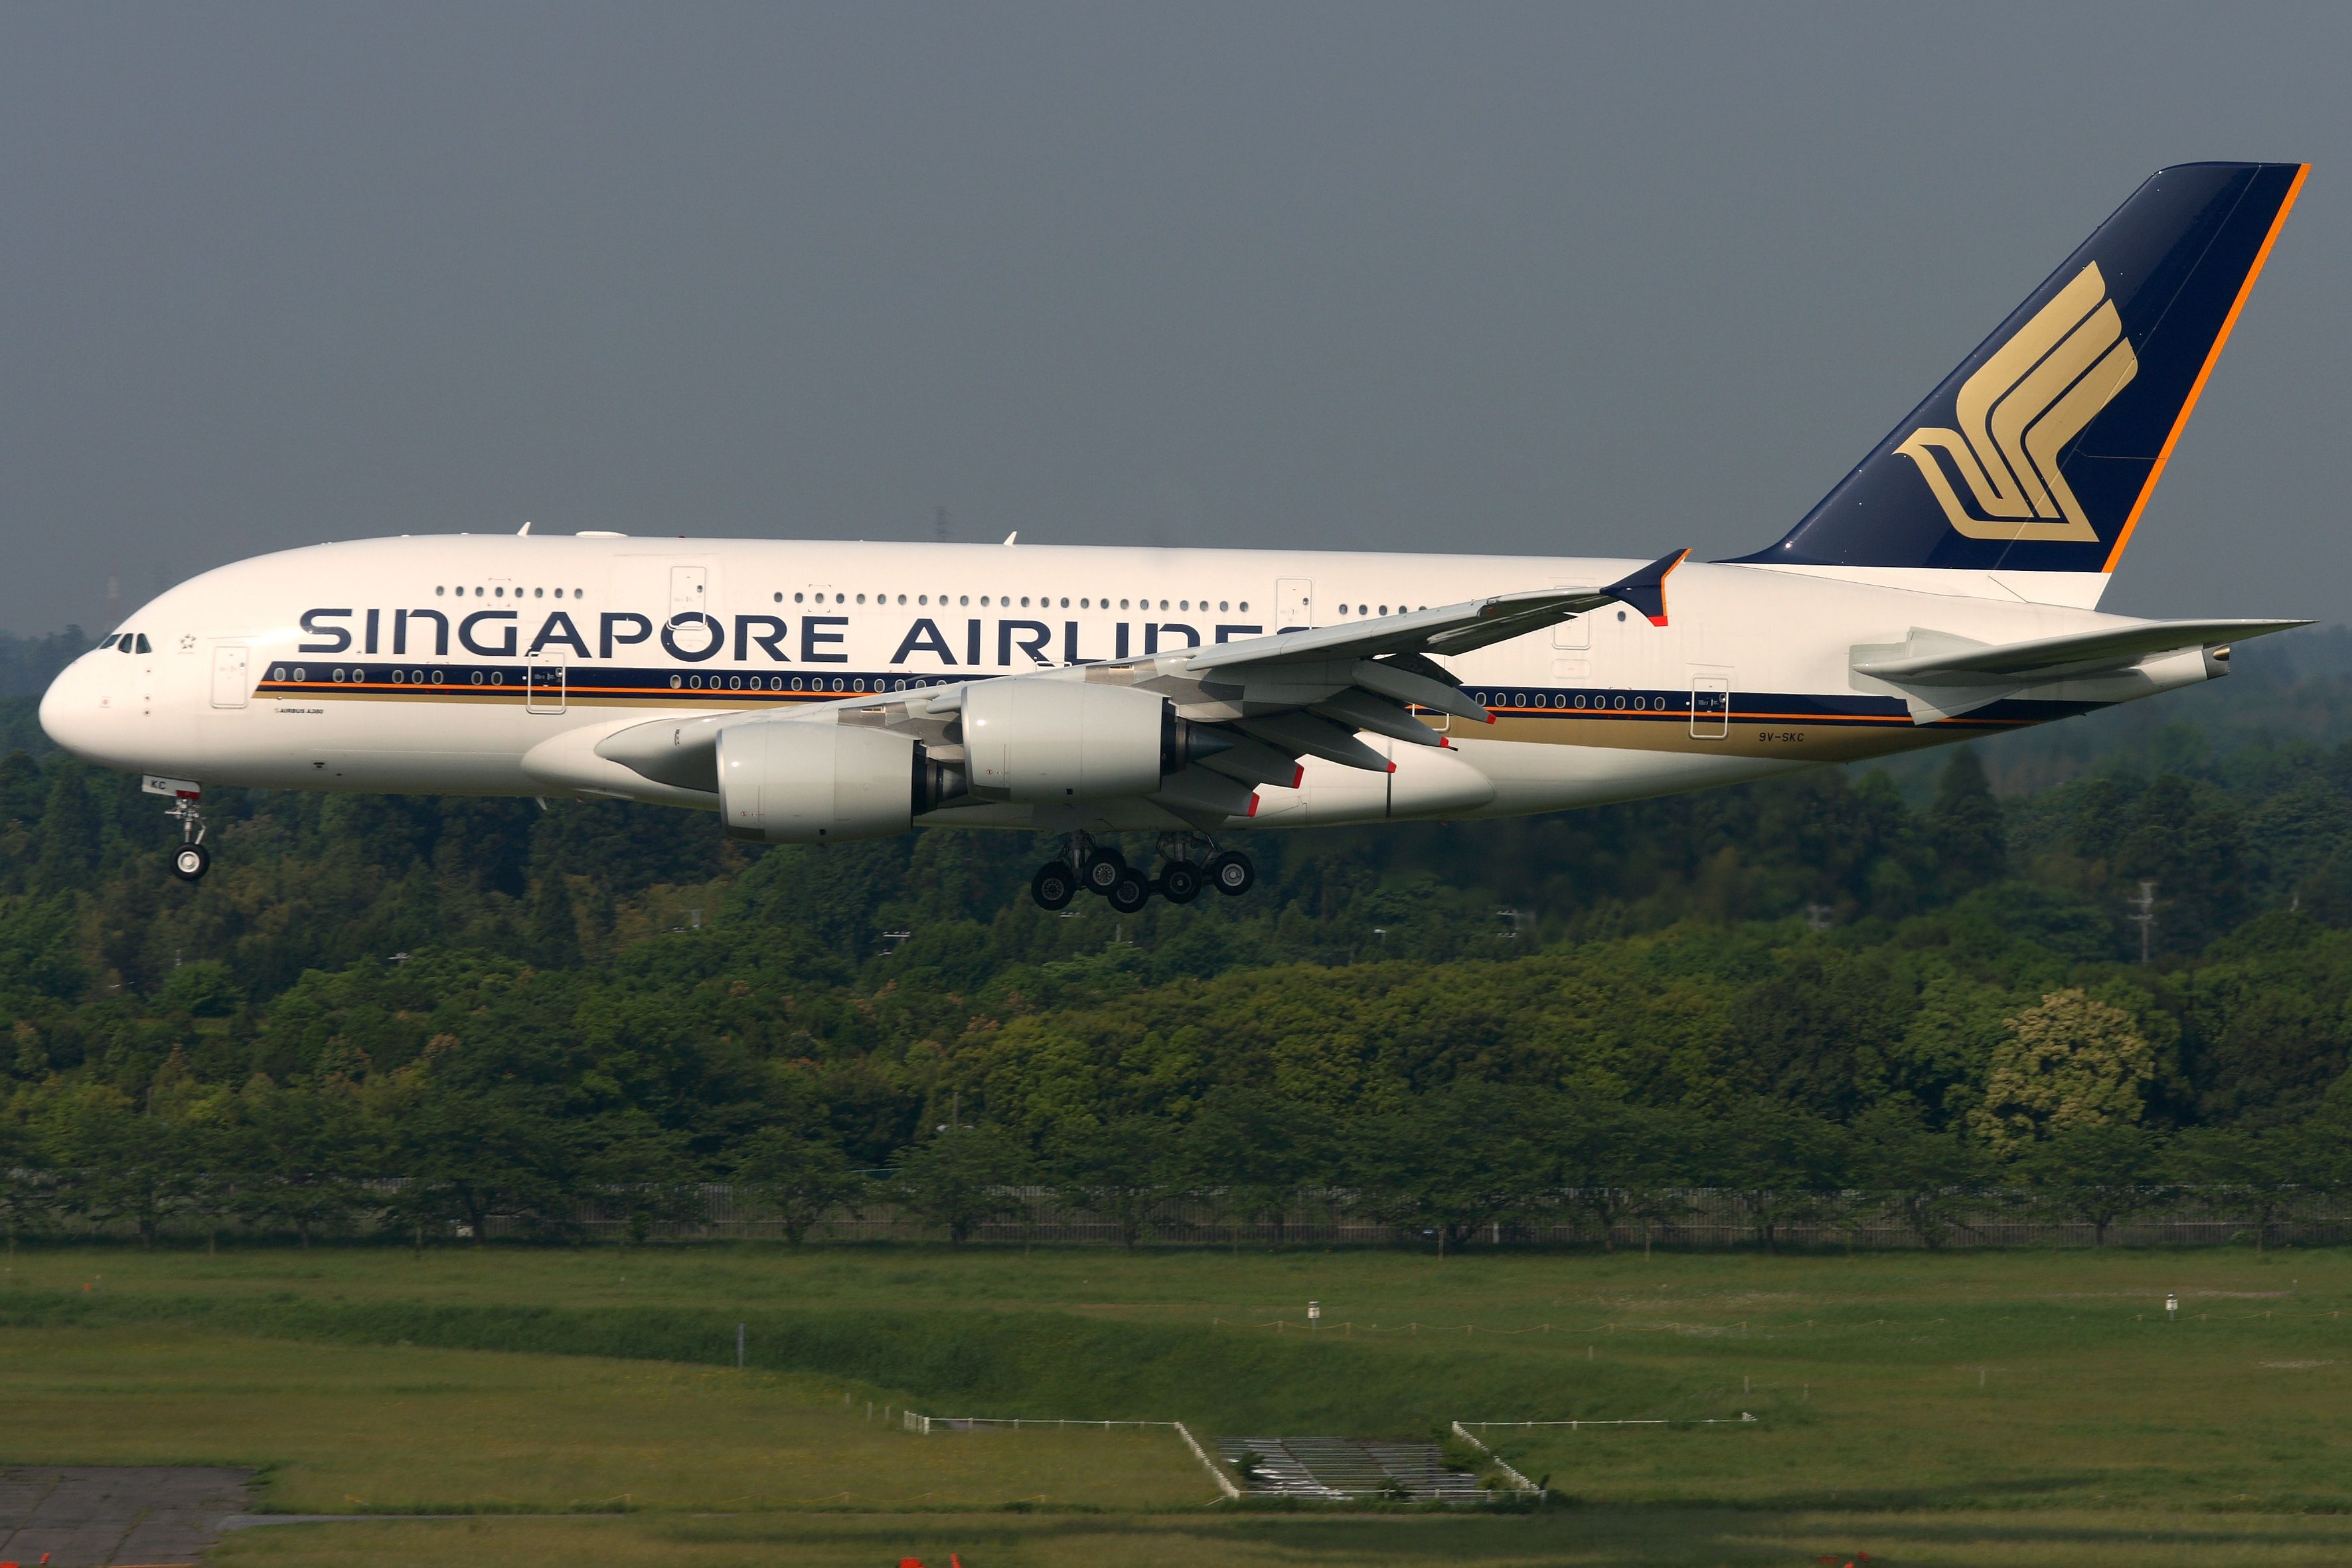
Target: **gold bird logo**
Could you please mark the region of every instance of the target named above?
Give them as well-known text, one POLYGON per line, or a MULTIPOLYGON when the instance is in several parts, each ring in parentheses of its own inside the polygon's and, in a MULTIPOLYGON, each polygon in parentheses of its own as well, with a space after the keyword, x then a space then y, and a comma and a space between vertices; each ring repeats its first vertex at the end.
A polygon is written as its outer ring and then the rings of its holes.
POLYGON ((2059 470, 2058 455, 2134 378, 2139 365, 2095 262, 2086 267, 1962 384, 1954 410, 1959 429, 1920 427, 1895 449, 1915 461, 1955 530, 1969 538, 2003 541, 2095 542, 2099 536, 2059 470), (1944 461, 1969 489, 1974 509, 1958 496, 1944 461))

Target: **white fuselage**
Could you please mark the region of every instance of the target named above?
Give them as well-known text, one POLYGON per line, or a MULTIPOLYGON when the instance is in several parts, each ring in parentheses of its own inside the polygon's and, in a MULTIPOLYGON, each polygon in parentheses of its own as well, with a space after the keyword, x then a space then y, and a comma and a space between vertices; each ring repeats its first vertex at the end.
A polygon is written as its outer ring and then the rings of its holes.
MULTIPOLYGON (((595 757, 596 740, 651 717, 788 708, 868 692, 1157 653, 1526 590, 1612 583, 1640 563, 1589 558, 438 534, 318 545, 206 572, 161 595, 123 623, 132 650, 94 649, 61 674, 40 710, 47 731, 74 754, 110 766, 218 784, 352 791, 635 797, 692 804, 595 757)), ((2130 623, 2091 610, 2103 577, 1692 563, 1673 574, 1665 626, 1614 606, 1444 662, 1499 722, 1450 721, 1449 748, 1420 748, 1367 736, 1399 764, 1388 776, 1309 760, 1299 788, 1261 790, 1259 809, 1232 827, 1540 812, 1722 784, 2010 729, 2205 678, 2186 665, 2044 688, 1953 720, 1918 723, 1892 688, 1853 672, 1858 647, 1900 646, 1919 634, 2000 644, 2130 623)), ((974 826, 1058 826, 1008 805, 934 814, 974 826)), ((1139 804, 1089 817, 1088 826, 1144 828, 1169 825, 1139 804)))

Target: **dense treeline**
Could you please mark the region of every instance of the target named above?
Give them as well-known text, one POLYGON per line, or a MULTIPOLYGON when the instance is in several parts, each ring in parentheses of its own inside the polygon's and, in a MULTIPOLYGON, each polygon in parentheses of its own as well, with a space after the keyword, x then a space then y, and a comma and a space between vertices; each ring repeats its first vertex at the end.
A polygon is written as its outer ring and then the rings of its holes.
POLYGON ((1454 1238, 1563 1196, 1694 1184, 1752 1192, 1768 1215, 1805 1191, 1853 1186, 1897 1193, 1934 1226, 1937 1194, 2026 1183, 2053 1204, 2178 1181, 2265 1191, 2332 1189, 2352 1087, 2352 748, 2310 728, 2343 708, 2344 678, 2279 669, 2213 729, 2137 730, 2105 757, 2063 730, 1983 750, 1999 776, 2063 780, 1997 798, 1977 752, 1529 821, 1256 837, 1257 892, 1121 918, 1093 900, 1055 917, 1021 896, 1045 843, 1020 835, 940 834, 822 850, 747 850, 700 815, 619 805, 225 793, 212 806, 215 870, 195 889, 163 874, 169 826, 134 782, 26 750, 0 758, 0 1151, 12 1226, 75 1213, 141 1226, 229 1212, 308 1233, 372 1219, 410 1228, 558 1215, 588 1187, 637 1193, 649 1223, 696 1180, 749 1184, 783 1214, 809 1215, 893 1172, 895 1200, 962 1232, 1013 1182, 1084 1191, 1139 1236, 1174 1194, 1206 1190, 1267 1214, 1318 1190, 1454 1238), (2247 713, 2267 711, 2285 739, 2249 738, 2247 713))

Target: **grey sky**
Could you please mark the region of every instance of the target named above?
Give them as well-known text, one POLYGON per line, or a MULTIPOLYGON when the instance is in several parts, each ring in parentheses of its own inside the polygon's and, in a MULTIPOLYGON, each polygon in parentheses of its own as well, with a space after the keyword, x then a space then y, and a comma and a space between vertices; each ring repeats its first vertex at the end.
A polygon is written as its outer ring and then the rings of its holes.
POLYGON ((0 627, 102 622, 110 572, 128 605, 197 568, 285 544, 384 532, 513 529, 926 539, 943 503, 960 539, 1614 552, 1743 552, 1776 538, 2154 167, 2197 158, 2310 159, 2318 165, 2123 566, 2111 609, 2343 616, 2352 586, 2341 481, 2352 345, 2352 127, 2341 80, 2352 38, 2347 8, 1089 5, 614 6, 7 6, 0 26, 0 627))

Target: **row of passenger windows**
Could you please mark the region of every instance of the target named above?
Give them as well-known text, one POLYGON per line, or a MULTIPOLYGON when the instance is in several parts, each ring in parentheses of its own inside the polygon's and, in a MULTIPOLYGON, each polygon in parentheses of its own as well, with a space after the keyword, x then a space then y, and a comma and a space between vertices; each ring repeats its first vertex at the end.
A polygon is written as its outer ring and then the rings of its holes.
POLYGON ((1688 700, 1658 696, 1552 691, 1472 690, 1469 695, 1483 706, 1506 709, 1683 711, 1688 709, 1688 700))
POLYGON ((909 678, 892 680, 876 678, 869 683, 865 678, 832 678, 829 685, 824 678, 771 677, 763 683, 761 677, 720 676, 715 674, 706 678, 700 675, 671 676, 668 682, 672 689, 825 692, 902 690, 955 683, 945 678, 909 678))
MULTIPOLYGON (((1015 606, 1014 596, 982 595, 977 601, 982 607, 1011 608, 1015 606)), ((1036 595, 1034 601, 1035 608, 1073 607, 1069 596, 1036 595)), ((869 595, 832 593, 829 603, 867 605, 869 595)), ((1148 597, 1133 600, 1118 599, 1117 608, 1151 610, 1155 603, 1148 597)), ((1220 600, 1214 605, 1219 612, 1249 611, 1248 601, 1234 602, 1220 600)), ((870 595, 876 606, 893 604, 893 595, 885 593, 870 595)), ((933 605, 933 595, 919 594, 912 596, 917 607, 933 605)), ((1076 607, 1086 609, 1097 607, 1091 595, 1078 598, 1076 607)), ((1195 606, 1192 599, 1179 599, 1172 607, 1188 611, 1195 606)), ((963 606, 972 605, 971 595, 954 595, 953 604, 963 606)), ((937 606, 950 606, 950 595, 936 595, 937 606)), ((794 604, 809 603, 809 595, 796 592, 792 597, 794 604)), ((903 593, 894 595, 897 605, 908 605, 910 596, 903 593)), ((1023 595, 1017 599, 1018 607, 1032 607, 1032 596, 1023 595)), ((829 602, 826 592, 814 593, 814 601, 820 605, 829 602)), ((1162 611, 1172 608, 1169 599, 1157 600, 1157 607, 1162 611)), ((1207 612, 1211 601, 1200 599, 1197 608, 1207 612)), ((1110 598, 1103 597, 1099 608, 1111 609, 1110 598)), ((773 602, 782 603, 784 595, 780 591, 773 595, 773 602)))
MULTIPOLYGON (((814 677, 705 676, 698 674, 672 675, 668 683, 673 689, 768 690, 777 692, 880 692, 951 684, 946 678, 872 679, 814 677)), ((1509 710, 1684 711, 1687 703, 1664 695, 1478 689, 1468 694, 1481 705, 1509 710)), ((378 672, 377 680, 393 684, 445 684, 444 671, 395 668, 378 672)), ((366 668, 338 667, 321 676, 337 683, 366 683, 371 679, 366 668)), ((504 687, 505 673, 473 671, 470 684, 504 687)), ((289 667, 278 666, 271 670, 272 680, 289 680, 289 667)), ((308 680, 307 667, 290 667, 290 680, 308 680)), ((130 634, 123 634, 122 646, 129 647, 130 634)))
MULTIPOLYGON (((443 585, 436 585, 436 596, 509 597, 566 598, 566 588, 486 586, 443 585)), ((1340 616, 1387 616, 1391 612, 1390 605, 1342 604, 1338 606, 1340 616)), ((1069 609, 1073 605, 1069 596, 1035 595, 1034 607, 1069 609)), ((1015 596, 982 595, 977 601, 982 607, 1014 608, 1015 596)), ((1148 596, 1133 599, 1120 598, 1116 606, 1120 610, 1137 609, 1148 611, 1155 607, 1155 600, 1148 596)), ((1163 597, 1156 601, 1158 610, 1192 610, 1196 602, 1190 599, 1169 600, 1163 597)), ((837 605, 869 603, 869 595, 835 592, 829 601, 837 605)), ((1219 600, 1214 606, 1218 612, 1248 612, 1249 602, 1219 600)), ((870 595, 872 604, 885 605, 894 603, 894 595, 883 593, 870 595)), ((918 593, 912 600, 917 606, 930 606, 935 596, 918 593)), ((1081 596, 1076 605, 1081 609, 1097 608, 1093 596, 1081 596)), ((971 595, 953 595, 955 605, 971 606, 971 595)), ((798 591, 792 595, 794 604, 809 603, 811 595, 798 591)), ((1017 607, 1032 607, 1033 596, 1022 595, 1017 598, 1017 607)), ((937 605, 944 607, 950 605, 950 595, 936 595, 937 605)), ((896 594, 895 604, 904 606, 909 603, 909 595, 896 594)), ((1402 614, 1419 606, 1399 603, 1394 612, 1402 614)), ((814 595, 814 603, 828 603, 827 593, 818 592, 814 595)), ((584 597, 584 589, 573 588, 567 592, 574 599, 584 597)), ((1108 596, 1101 598, 1099 608, 1108 611, 1113 605, 1108 596)), ((1198 608, 1205 613, 1212 603, 1204 598, 1198 601, 1198 608)), ((780 590, 772 595, 774 603, 782 603, 784 596, 780 590)))
MULTIPOLYGON (((445 683, 445 672, 437 668, 429 670, 394 668, 378 671, 373 679, 379 683, 441 685, 445 683)), ((338 683, 368 683, 372 678, 366 668, 339 668, 329 671, 322 669, 320 679, 338 683)), ((304 682, 309 679, 306 667, 279 667, 272 668, 270 679, 277 681, 304 682)), ((486 682, 484 672, 473 671, 470 684, 502 687, 506 679, 502 671, 490 671, 486 682)))

